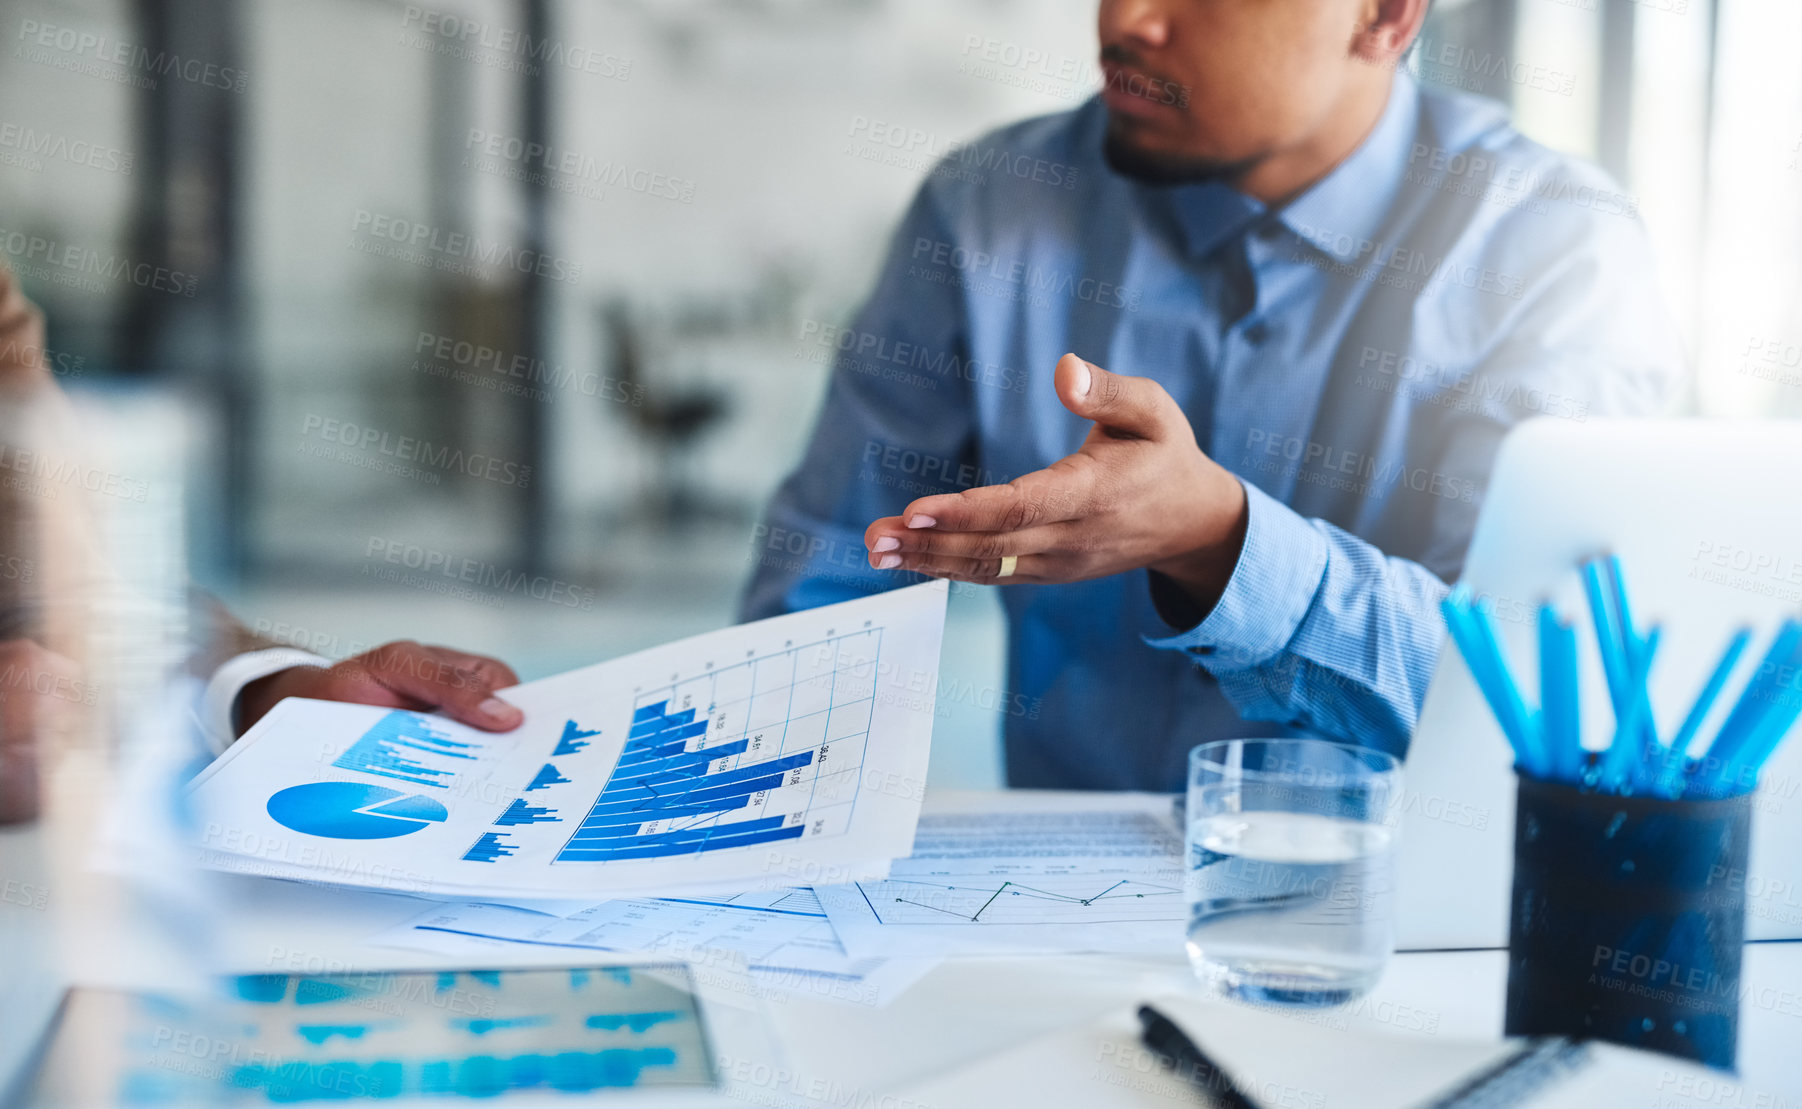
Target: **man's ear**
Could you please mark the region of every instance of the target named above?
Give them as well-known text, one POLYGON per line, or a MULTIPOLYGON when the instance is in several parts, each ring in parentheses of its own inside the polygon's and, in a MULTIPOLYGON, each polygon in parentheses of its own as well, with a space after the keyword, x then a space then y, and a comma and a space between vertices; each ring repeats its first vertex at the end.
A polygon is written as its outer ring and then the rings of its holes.
POLYGON ((1421 29, 1432 0, 1363 0, 1361 20, 1354 32, 1350 47, 1353 56, 1366 62, 1395 69, 1421 29))

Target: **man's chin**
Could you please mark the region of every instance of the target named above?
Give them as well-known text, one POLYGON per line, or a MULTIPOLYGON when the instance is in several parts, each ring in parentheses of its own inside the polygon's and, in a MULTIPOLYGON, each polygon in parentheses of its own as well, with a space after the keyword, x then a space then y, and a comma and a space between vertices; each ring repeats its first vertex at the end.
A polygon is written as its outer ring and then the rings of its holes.
POLYGON ((1117 121, 1111 120, 1104 141, 1104 157, 1110 169, 1124 177, 1149 184, 1170 185, 1198 183, 1231 178, 1240 167, 1220 161, 1148 149, 1129 135, 1117 121))

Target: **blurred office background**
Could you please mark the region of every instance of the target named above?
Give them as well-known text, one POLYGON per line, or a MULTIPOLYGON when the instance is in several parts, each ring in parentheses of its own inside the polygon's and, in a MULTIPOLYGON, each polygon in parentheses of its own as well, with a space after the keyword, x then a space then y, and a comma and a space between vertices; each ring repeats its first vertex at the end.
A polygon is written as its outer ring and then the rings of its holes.
MULTIPOLYGON (((1093 0, 47 0, 0 0, 0 250, 48 317, 50 358, 128 486, 111 537, 126 572, 166 586, 185 569, 264 633, 341 656, 402 635, 495 653, 531 678, 728 622, 752 562, 756 514, 799 451, 825 384, 823 330, 849 321, 907 199, 947 147, 1012 119, 1071 108, 1096 86, 1093 0)), ((1802 414, 1802 5, 1780 0, 1439 0, 1413 64, 1421 79, 1507 101, 1528 134, 1610 168, 1653 236, 1697 372, 1693 407, 1704 414, 1802 414)), ((934 778, 963 785, 998 781, 996 699, 946 706, 934 778)), ((955 598, 953 663, 979 687, 1000 683, 998 608, 978 590, 955 598)))

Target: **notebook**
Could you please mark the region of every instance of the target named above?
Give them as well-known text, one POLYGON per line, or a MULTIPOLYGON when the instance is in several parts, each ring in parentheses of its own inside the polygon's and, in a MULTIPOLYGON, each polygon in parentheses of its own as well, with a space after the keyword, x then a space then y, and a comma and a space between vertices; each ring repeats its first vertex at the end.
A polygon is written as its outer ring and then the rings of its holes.
MULTIPOLYGON (((1599 1106, 1685 1104, 1700 1090, 1718 1090, 1734 1081, 1727 1075, 1668 1057, 1602 1044, 1572 1045, 1564 1041, 1473 1041, 1335 1028, 1331 1010, 1276 1011, 1221 1003, 1189 995, 1158 998, 1148 1002, 1184 1029, 1256 1105, 1278 1109, 1392 1109, 1413 1106, 1446 1109, 1520 1105, 1561 1109, 1595 1109, 1599 1106)), ((907 1103, 950 1109, 1016 1105, 1108 1107, 1203 1105, 1202 1098, 1140 1043, 1136 1007, 1129 1005, 1093 1024, 1057 1032, 906 1090, 907 1103)))

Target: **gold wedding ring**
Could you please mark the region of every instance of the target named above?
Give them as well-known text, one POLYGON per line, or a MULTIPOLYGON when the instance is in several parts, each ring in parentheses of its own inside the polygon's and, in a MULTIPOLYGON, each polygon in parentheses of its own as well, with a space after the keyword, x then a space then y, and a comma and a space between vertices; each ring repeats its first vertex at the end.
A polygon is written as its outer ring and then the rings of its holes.
POLYGON ((1000 561, 1000 567, 997 576, 998 580, 1010 577, 1015 573, 1018 560, 1018 556, 1003 556, 1000 561))

